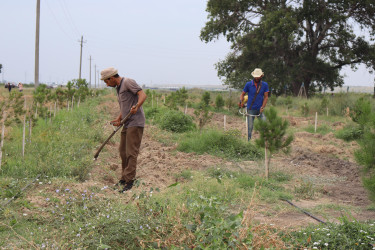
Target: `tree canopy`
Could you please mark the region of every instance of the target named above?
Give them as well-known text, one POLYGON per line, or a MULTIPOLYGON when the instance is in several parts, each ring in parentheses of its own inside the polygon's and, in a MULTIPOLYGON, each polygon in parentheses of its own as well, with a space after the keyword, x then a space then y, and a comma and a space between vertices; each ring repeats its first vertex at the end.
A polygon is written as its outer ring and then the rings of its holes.
POLYGON ((371 73, 375 68, 375 46, 373 42, 375 38, 375 0, 297 0, 293 1, 281 0, 208 0, 207 4, 208 20, 201 32, 200 37, 202 41, 209 42, 216 40, 222 35, 232 44, 231 51, 224 60, 217 63, 218 76, 223 79, 225 84, 237 88, 242 88, 249 79, 254 68, 259 67, 265 72, 265 79, 276 93, 284 92, 286 87, 289 91, 297 95, 303 83, 307 92, 325 88, 332 88, 343 85, 343 77, 339 71, 345 66, 349 66, 355 69, 358 64, 365 64, 371 73), (358 35, 359 31, 366 35, 358 35))

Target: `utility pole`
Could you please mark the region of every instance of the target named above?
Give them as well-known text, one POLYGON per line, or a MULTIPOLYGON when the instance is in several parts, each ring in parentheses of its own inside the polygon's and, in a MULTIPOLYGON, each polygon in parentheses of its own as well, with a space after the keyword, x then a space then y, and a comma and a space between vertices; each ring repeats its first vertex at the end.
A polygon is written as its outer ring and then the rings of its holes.
POLYGON ((83 41, 84 43, 83 38, 83 36, 81 36, 80 47, 80 62, 79 75, 79 79, 81 79, 81 75, 82 61, 82 53, 83 41))
POLYGON ((98 88, 100 88, 100 83, 99 70, 97 71, 98 77, 98 88))
POLYGON ((39 45, 40 27, 40 0, 37 0, 36 13, 36 30, 35 49, 35 67, 34 80, 34 84, 35 88, 37 88, 39 84, 39 45))
POLYGON ((95 80, 95 89, 96 87, 96 63, 94 67, 95 68, 94 72, 95 80))
POLYGON ((92 59, 90 54, 90 60, 89 58, 90 62, 90 73, 89 82, 90 88, 92 88, 91 83, 91 63, 92 59))

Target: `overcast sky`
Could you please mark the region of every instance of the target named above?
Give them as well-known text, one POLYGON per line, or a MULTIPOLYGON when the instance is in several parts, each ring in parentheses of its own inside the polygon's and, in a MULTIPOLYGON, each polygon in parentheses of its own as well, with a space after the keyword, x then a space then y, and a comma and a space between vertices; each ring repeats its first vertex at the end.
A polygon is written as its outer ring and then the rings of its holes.
MULTIPOLYGON (((207 21, 206 0, 138 0, 41 0, 40 41, 40 58, 39 81, 43 83, 50 83, 65 84, 68 80, 77 79, 79 75, 80 45, 81 36, 83 35, 82 78, 90 79, 90 56, 92 57, 91 66, 91 80, 93 85, 95 80, 95 64, 98 71, 111 66, 118 68, 120 75, 135 79, 140 85, 174 84, 195 85, 218 85, 222 84, 213 65, 220 60, 224 59, 230 47, 224 38, 207 44, 199 40, 200 31, 207 21)), ((0 64, 4 64, 0 80, 15 82, 34 82, 36 0, 2 0, 0 4, 0 21, 1 25, 0 52, 0 64)), ((347 75, 344 85, 373 86, 374 76, 369 74, 364 67, 360 67, 358 71, 354 72, 348 67, 342 72, 347 75)))

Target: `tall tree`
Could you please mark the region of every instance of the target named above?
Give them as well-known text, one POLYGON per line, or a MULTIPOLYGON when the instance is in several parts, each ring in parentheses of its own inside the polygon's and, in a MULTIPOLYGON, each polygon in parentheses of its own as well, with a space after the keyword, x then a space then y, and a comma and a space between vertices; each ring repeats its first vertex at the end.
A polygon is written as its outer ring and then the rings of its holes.
POLYGON ((325 87, 332 88, 343 85, 343 77, 339 71, 345 66, 351 66, 354 70, 358 64, 364 63, 371 72, 375 69, 375 44, 370 42, 375 38, 375 2, 371 0, 297 0, 293 1, 281 0, 207 0, 208 21, 201 31, 200 37, 202 41, 208 42, 218 39, 222 34, 232 45, 232 51, 225 59, 217 63, 218 76, 222 78, 227 85, 238 88, 242 88, 245 82, 248 81, 254 68, 261 67, 265 73, 265 78, 277 93, 285 91, 285 85, 293 94, 297 95, 303 83, 307 92, 325 87), (366 36, 360 36, 354 32, 359 29, 366 32, 366 36))

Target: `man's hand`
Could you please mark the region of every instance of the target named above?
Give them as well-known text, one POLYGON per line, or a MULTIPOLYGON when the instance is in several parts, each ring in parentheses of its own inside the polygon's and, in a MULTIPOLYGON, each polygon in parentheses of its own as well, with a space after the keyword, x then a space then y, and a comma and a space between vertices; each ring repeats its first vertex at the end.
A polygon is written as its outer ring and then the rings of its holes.
POLYGON ((242 101, 240 100, 239 104, 239 108, 243 108, 244 107, 244 103, 242 99, 242 101))
POLYGON ((136 114, 138 110, 138 104, 137 104, 133 106, 132 106, 130 111, 132 114, 136 114))
POLYGON ((264 109, 264 107, 261 107, 260 109, 260 113, 263 113, 264 109))
POLYGON ((121 124, 121 117, 120 116, 118 117, 114 120, 110 121, 110 125, 111 124, 117 127, 121 125, 120 122, 121 124))

